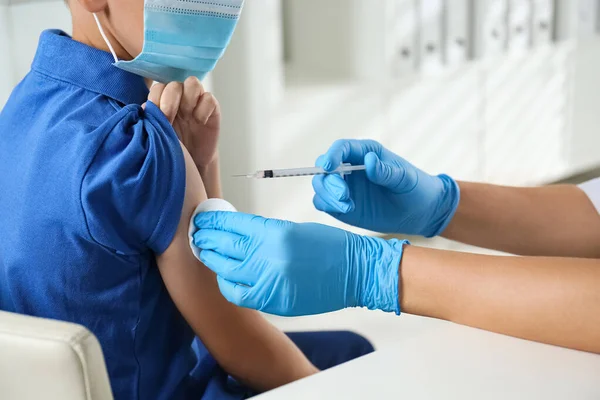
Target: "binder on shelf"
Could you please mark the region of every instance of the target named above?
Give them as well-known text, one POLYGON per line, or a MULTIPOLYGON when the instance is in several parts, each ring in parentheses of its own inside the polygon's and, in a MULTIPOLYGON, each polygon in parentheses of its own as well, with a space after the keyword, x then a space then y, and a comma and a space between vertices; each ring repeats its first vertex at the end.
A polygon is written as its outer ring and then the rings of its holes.
POLYGON ((510 51, 525 51, 531 47, 532 35, 532 0, 509 0, 508 15, 508 44, 507 46, 510 51))
POLYGON ((474 15, 475 26, 474 30, 475 54, 477 58, 486 58, 498 55, 504 53, 506 49, 508 34, 508 0, 477 0, 472 3, 474 8, 475 16, 474 15))
POLYGON ((578 4, 578 37, 583 38, 593 36, 598 33, 599 4, 599 0, 580 0, 574 3, 578 4))
POLYGON ((418 7, 419 11, 419 30, 420 28, 419 38, 420 70, 425 73, 435 73, 442 70, 444 64, 443 60, 444 48, 443 32, 444 16, 444 4, 443 0, 420 0, 418 7))
POLYGON ((385 13, 386 17, 386 62, 390 67, 391 73, 391 77, 397 78, 409 75, 416 71, 418 59, 418 23, 417 0, 387 0, 385 13))
POLYGON ((547 45, 551 43, 554 37, 555 15, 555 8, 553 0, 533 0, 532 11, 532 44, 534 47, 547 45))
POLYGON ((554 16, 554 39, 558 41, 573 39, 577 37, 578 35, 579 1, 567 0, 553 0, 554 16))
POLYGON ((469 59, 472 46, 472 41, 470 35, 470 0, 447 0, 446 9, 446 33, 445 38, 446 58, 446 63, 451 67, 455 67, 463 64, 469 59))

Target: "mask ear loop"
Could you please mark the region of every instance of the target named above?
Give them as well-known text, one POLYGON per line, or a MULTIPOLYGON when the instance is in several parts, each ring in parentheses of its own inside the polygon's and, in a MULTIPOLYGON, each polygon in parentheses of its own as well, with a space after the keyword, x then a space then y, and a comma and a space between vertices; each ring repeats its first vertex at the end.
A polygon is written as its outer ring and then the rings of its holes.
POLYGON ((114 49, 111 44, 106 35, 96 13, 93 13, 93 16, 96 22, 99 29, 101 35, 109 48, 110 51, 115 61, 115 63, 119 62, 119 60, 114 49))

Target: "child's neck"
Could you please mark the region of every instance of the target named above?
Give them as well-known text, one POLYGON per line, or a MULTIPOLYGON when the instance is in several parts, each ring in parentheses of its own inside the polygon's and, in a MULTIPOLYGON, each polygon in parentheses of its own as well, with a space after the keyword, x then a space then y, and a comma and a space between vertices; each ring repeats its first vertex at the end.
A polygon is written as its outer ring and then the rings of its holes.
MULTIPOLYGON (((77 15, 73 13, 72 22, 73 30, 72 39, 98 49, 108 52, 111 52, 101 35, 91 14, 86 12, 85 15, 77 15)), ((134 58, 125 50, 112 34, 111 30, 106 27, 103 27, 106 35, 117 55, 120 60, 130 60, 134 58)), ((154 81, 149 79, 144 80, 149 89, 154 81)))
MULTIPOLYGON (((92 14, 83 10, 72 9, 72 13, 73 39, 77 41, 98 49, 108 52, 111 51, 102 37, 92 14)), ((112 33, 112 27, 100 13, 98 16, 103 26, 104 31, 114 50, 117 56, 121 60, 130 60, 134 58, 122 46, 112 33)))

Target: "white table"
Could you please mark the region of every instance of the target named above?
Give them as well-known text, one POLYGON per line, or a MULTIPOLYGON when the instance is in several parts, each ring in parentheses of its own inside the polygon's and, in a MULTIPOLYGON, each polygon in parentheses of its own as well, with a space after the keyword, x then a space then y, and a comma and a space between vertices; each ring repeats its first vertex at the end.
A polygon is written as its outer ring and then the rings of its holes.
POLYGON ((428 331, 413 337, 402 339, 394 346, 286 386, 257 397, 258 400, 295 399, 446 399, 542 399, 546 400, 565 399, 600 399, 600 356, 521 340, 447 323, 440 323, 435 331, 428 331))

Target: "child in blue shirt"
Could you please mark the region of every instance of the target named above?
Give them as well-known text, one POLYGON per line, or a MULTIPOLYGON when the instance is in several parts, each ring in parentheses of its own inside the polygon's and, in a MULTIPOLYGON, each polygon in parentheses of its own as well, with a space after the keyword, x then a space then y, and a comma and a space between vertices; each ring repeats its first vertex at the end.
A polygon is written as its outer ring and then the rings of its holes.
MULTIPOLYGON (((115 399, 238 399, 291 382, 372 351, 371 345, 361 336, 347 332, 281 334, 254 311, 235 307, 221 296, 215 276, 195 259, 187 242, 188 223, 195 207, 209 197, 220 197, 218 158, 216 149, 221 113, 216 99, 204 90, 199 80, 182 69, 166 69, 169 75, 183 81, 154 85, 149 92, 149 77, 159 78, 163 67, 150 66, 132 73, 113 66, 114 58, 130 61, 142 52, 144 41, 144 8, 162 1, 71 0, 69 4, 73 17, 73 38, 60 31, 43 32, 30 72, 15 89, 0 116, 0 310, 79 323, 93 331, 102 344, 115 399)), ((233 6, 234 0, 197 1, 191 2, 208 8, 203 15, 224 17, 213 8, 233 6)))

